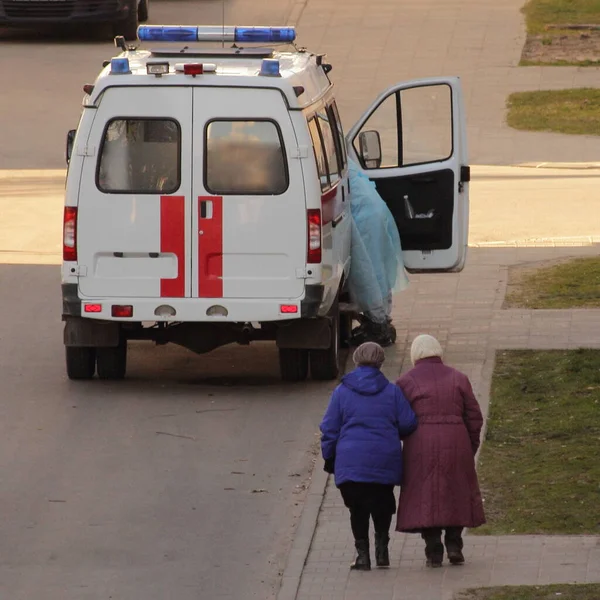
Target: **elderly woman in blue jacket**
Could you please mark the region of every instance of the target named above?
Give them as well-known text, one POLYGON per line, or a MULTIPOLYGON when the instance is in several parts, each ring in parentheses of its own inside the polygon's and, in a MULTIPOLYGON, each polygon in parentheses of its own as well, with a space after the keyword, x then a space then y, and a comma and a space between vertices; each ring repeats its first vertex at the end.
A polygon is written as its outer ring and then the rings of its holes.
POLYGON ((416 417, 400 388, 391 383, 380 370, 385 358, 383 348, 374 342, 367 342, 356 349, 353 358, 356 368, 342 379, 341 383, 334 391, 320 427, 322 435, 321 445, 326 471, 335 474, 335 482, 350 513, 351 526, 358 556, 350 568, 370 571, 369 533, 370 519, 374 523, 376 565, 380 567, 389 567, 389 531, 396 506, 394 487, 402 483, 402 447, 401 438, 410 435, 417 427, 416 417))

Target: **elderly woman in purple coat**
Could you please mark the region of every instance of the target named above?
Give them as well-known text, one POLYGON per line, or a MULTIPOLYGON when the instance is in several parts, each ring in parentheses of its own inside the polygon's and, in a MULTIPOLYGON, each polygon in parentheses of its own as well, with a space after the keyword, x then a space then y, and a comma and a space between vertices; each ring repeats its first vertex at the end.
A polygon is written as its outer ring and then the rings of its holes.
POLYGON ((452 565, 464 564, 462 532, 464 527, 474 528, 486 523, 475 467, 475 455, 479 447, 483 420, 481 411, 467 376, 442 362, 442 348, 434 337, 420 334, 412 343, 411 358, 414 368, 402 376, 397 382, 417 416, 419 428, 404 444, 404 475, 398 507, 396 531, 420 533, 425 541, 425 553, 428 567, 440 567, 443 561, 445 545, 449 561, 452 565))
POLYGON ((370 570, 369 535, 370 519, 374 522, 376 563, 378 567, 388 567, 390 563, 388 549, 390 527, 396 508, 394 486, 400 485, 402 478, 402 438, 412 433, 418 425, 415 416, 401 390, 387 379, 380 369, 385 359, 383 348, 374 342, 367 342, 358 347, 353 356, 356 368, 343 377, 341 384, 335 389, 321 424, 322 439, 321 443, 326 472, 335 473, 335 482, 350 513, 351 528, 354 536, 357 558, 351 569, 370 570))

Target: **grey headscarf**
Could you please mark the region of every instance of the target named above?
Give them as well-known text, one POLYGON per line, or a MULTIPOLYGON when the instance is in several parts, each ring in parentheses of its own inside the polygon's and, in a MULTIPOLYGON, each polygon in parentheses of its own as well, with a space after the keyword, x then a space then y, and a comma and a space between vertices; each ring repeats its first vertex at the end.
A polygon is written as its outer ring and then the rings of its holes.
POLYGON ((355 351, 353 355, 353 360, 356 366, 371 366, 380 369, 385 360, 385 354, 383 348, 378 344, 374 342, 366 342, 359 346, 355 351))

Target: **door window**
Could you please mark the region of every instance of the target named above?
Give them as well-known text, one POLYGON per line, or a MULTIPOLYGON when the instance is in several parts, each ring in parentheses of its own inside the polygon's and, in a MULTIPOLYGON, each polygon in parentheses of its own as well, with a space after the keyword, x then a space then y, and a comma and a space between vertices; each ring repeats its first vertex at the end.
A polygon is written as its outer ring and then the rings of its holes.
POLYGON ((205 132, 205 188, 213 195, 281 195, 287 190, 289 183, 286 155, 280 129, 274 121, 266 120, 213 120, 207 124, 205 132))
POLYGON ((331 101, 333 102, 328 106, 327 110, 330 122, 336 139, 338 155, 340 159, 340 166, 342 170, 345 169, 347 162, 345 139, 338 110, 335 101, 331 101))
POLYGON ((331 185, 335 185, 340 180, 340 165, 338 159, 338 154, 333 132, 327 113, 317 113, 317 119, 318 125, 321 133, 331 185))
POLYGON ((328 168, 327 161, 324 150, 321 135, 315 118, 311 118, 308 123, 310 133, 312 140, 315 158, 317 166, 318 175, 320 180, 321 188, 324 191, 330 187, 330 183, 328 173, 328 168))
POLYGON ((96 183, 99 190, 106 193, 149 194, 163 193, 168 194, 175 192, 180 186, 181 133, 179 124, 173 119, 125 118, 116 118, 108 122, 102 139, 96 175, 96 183))
POLYGON ((361 134, 368 132, 371 142, 373 132, 377 132, 380 140, 381 162, 375 166, 363 164, 365 168, 389 168, 437 162, 449 159, 453 153, 452 92, 448 84, 436 84, 400 90, 389 96, 376 108, 353 141, 357 156, 361 156, 361 134))

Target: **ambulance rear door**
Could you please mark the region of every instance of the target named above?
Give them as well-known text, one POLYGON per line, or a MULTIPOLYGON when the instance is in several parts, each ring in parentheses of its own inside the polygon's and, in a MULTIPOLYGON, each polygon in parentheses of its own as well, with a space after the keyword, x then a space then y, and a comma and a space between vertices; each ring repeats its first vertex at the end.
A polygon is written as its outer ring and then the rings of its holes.
POLYGON ((192 93, 190 88, 172 87, 109 87, 102 96, 85 146, 74 149, 84 155, 77 219, 77 240, 80 295, 92 298, 112 297, 129 298, 182 298, 191 294, 190 266, 186 253, 190 236, 192 135, 191 131, 192 93))
POLYGON ((399 230, 405 265, 409 271, 460 271, 464 267, 468 240, 469 195, 470 170, 467 157, 466 127, 460 79, 447 77, 409 81, 395 85, 381 94, 347 135, 347 139, 350 157, 359 162, 390 209, 399 230))
POLYGON ((307 214, 301 160, 297 158, 298 144, 290 116, 282 94, 278 89, 196 87, 193 91, 193 143, 194 149, 192 231, 192 296, 204 298, 261 299, 297 299, 303 295, 307 246, 307 214))

